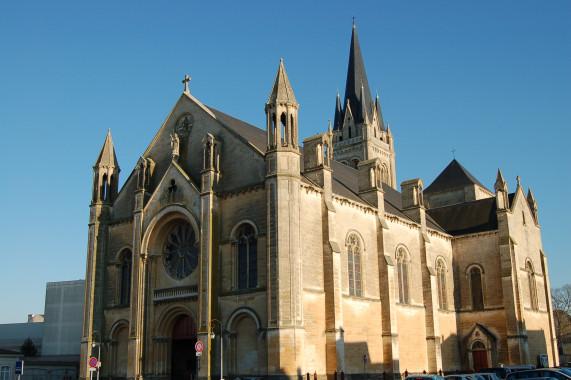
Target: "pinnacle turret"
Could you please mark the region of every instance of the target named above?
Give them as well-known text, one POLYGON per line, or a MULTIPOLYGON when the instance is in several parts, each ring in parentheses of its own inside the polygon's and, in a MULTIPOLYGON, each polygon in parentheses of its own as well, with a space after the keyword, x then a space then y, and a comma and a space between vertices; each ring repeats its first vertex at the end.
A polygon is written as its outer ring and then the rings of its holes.
POLYGON ((113 203, 118 193, 118 183, 120 170, 116 156, 110 130, 109 129, 105 141, 94 166, 93 165, 94 175, 92 203, 101 202, 113 203))
POLYGON ((298 110, 299 106, 296 100, 284 67, 283 59, 280 59, 280 63, 268 101, 265 106, 267 130, 268 151, 278 149, 278 150, 289 149, 298 150, 298 110))
POLYGON ((333 126, 333 130, 338 131, 336 130, 341 130, 343 126, 343 114, 340 99, 339 91, 337 91, 336 104, 335 109, 335 113, 333 126))
POLYGON ((268 100, 268 104, 271 103, 277 103, 297 105, 297 103, 283 64, 283 59, 280 59, 280 63, 278 71, 272 89, 271 93, 268 100))
POLYGON ((117 160, 112 139, 110 129, 109 129, 105 140, 102 148, 94 166, 117 167, 119 166, 117 160))

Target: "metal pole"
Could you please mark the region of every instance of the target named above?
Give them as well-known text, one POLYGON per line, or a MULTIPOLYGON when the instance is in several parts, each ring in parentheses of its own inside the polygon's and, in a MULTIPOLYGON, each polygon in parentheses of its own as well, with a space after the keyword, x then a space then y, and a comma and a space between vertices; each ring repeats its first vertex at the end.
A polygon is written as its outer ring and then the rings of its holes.
POLYGON ((222 325, 220 322, 220 327, 221 333, 220 337, 221 343, 221 354, 220 352, 221 358, 221 380, 225 380, 223 378, 223 338, 222 325))
POLYGON ((99 342, 98 345, 98 356, 97 373, 97 380, 99 380, 99 376, 101 365, 101 359, 100 355, 101 351, 101 342, 99 342))

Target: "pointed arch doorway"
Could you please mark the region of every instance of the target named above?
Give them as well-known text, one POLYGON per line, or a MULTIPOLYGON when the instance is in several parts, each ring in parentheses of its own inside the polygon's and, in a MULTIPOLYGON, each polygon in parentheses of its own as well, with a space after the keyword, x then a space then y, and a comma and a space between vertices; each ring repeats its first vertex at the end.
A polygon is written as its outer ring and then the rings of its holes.
POLYGON ((479 341, 475 341, 472 346, 472 353, 473 365, 474 371, 478 372, 480 370, 489 367, 488 363, 487 352, 486 348, 483 342, 479 341))
POLYGON ((196 330, 196 325, 192 317, 185 315, 181 315, 174 325, 172 333, 171 360, 171 380, 194 380, 196 376, 196 362, 195 345, 197 341, 196 330))

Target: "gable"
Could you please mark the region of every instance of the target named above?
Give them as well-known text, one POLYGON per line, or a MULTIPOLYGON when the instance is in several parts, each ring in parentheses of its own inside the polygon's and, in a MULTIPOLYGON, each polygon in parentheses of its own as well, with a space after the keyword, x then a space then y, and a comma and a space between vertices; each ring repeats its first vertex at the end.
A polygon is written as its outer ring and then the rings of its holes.
POLYGON ((178 164, 172 162, 157 187, 148 200, 144 210, 145 219, 143 223, 145 229, 151 219, 163 209, 169 205, 176 204, 182 204, 189 208, 191 212, 196 215, 200 215, 200 192, 198 187, 182 169, 178 164))

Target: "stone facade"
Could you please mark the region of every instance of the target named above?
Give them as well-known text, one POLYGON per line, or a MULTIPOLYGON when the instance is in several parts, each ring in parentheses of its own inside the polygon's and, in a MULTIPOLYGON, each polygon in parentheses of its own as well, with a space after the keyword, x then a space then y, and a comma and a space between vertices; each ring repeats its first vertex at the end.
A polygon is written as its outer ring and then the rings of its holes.
POLYGON ((117 184, 120 171, 109 132, 95 166, 89 229, 81 377, 88 378, 87 358, 94 353, 92 343, 102 341, 101 375, 105 378, 191 379, 223 376, 230 377, 298 378, 309 372, 324 380, 343 370, 348 378, 364 374, 363 356, 367 354, 366 372, 400 377, 403 372, 472 370, 487 366, 536 363, 539 354, 548 354, 550 366, 557 363, 546 258, 542 250, 536 203, 530 191, 526 197, 520 184, 511 195, 500 171, 494 193, 486 189, 456 162, 450 164, 466 176, 445 172, 436 192, 425 191, 421 178, 403 182, 397 193, 394 144, 390 128, 384 125, 378 99, 370 102, 363 63, 353 27, 350 67, 363 67, 350 81, 361 80, 359 95, 345 97, 361 100, 361 112, 341 107, 338 97, 334 127, 298 145, 298 104, 281 61, 267 105, 265 131, 206 106, 190 94, 187 79, 183 93, 119 192, 117 184), (361 152, 351 162, 341 155, 350 143, 361 152), (198 340, 205 347, 198 363, 193 347, 198 340))

